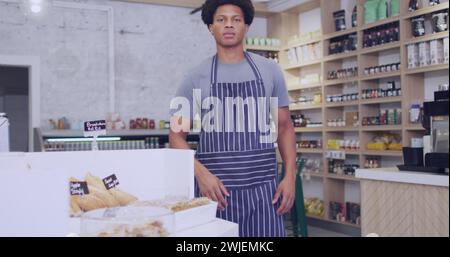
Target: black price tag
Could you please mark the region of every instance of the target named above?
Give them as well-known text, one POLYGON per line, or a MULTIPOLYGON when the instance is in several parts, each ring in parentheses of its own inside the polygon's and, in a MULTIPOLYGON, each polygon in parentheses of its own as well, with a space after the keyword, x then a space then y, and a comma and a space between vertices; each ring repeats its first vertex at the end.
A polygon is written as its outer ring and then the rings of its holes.
POLYGON ((89 192, 87 182, 70 182, 70 195, 77 195, 81 196, 89 194, 89 192))
POLYGON ((119 185, 119 182, 115 174, 113 174, 103 179, 103 182, 107 190, 114 188, 119 185))
POLYGON ((87 132, 99 131, 106 130, 106 121, 104 120, 98 120, 96 121, 89 121, 84 123, 84 131, 87 132))

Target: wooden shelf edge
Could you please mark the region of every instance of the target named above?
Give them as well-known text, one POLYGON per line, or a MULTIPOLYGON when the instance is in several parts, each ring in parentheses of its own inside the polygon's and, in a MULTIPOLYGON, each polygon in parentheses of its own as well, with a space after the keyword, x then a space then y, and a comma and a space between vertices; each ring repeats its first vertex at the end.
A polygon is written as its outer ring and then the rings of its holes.
POLYGON ((413 17, 429 14, 437 11, 444 10, 449 8, 449 2, 445 2, 438 5, 434 6, 425 7, 415 11, 403 16, 402 19, 409 19, 413 17))

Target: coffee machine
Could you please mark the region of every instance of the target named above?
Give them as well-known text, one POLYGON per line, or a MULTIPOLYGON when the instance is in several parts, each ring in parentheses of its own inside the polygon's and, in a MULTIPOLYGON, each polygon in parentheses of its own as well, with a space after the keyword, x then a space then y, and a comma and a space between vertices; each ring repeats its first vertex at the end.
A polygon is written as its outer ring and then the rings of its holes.
POLYGON ((399 165, 398 168, 405 171, 416 171, 449 175, 449 92, 448 87, 440 87, 440 91, 434 92, 434 101, 424 103, 422 125, 426 130, 426 135, 423 141, 423 148, 419 148, 407 147, 403 148, 403 154, 405 165, 399 165))
POLYGON ((425 122, 424 126, 427 130, 427 134, 430 134, 431 152, 429 153, 425 153, 425 167, 435 167, 446 173, 448 176, 449 172, 449 92, 448 89, 445 91, 441 91, 435 92, 435 101, 424 103, 424 110, 425 122))
POLYGON ((10 149, 9 144, 9 122, 7 117, 5 113, 0 113, 0 152, 9 152, 10 149))

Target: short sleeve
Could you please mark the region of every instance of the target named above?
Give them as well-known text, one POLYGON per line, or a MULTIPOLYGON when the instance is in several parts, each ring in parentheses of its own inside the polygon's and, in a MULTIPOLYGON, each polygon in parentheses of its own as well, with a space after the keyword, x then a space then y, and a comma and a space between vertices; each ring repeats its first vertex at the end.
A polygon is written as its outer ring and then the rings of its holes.
POLYGON ((192 119, 192 112, 193 108, 192 107, 194 103, 193 102, 194 84, 192 78, 192 76, 186 75, 183 79, 178 88, 174 96, 171 100, 170 107, 170 116, 174 116, 174 115, 192 119))
POLYGON ((284 107, 289 106, 290 102, 286 84, 283 73, 282 72, 280 68, 276 63, 273 67, 274 75, 274 85, 272 93, 272 97, 274 97, 278 98, 278 107, 284 107))

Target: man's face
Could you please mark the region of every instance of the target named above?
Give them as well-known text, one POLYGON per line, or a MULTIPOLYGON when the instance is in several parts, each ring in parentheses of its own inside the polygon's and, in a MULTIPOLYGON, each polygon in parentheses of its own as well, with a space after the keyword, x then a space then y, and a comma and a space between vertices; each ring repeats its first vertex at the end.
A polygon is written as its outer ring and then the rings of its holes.
POLYGON ((239 45, 243 43, 244 38, 248 30, 249 26, 245 24, 244 15, 241 9, 237 6, 229 4, 219 6, 216 11, 213 18, 213 24, 210 25, 209 28, 215 39, 217 43, 223 47, 234 47, 239 45))

